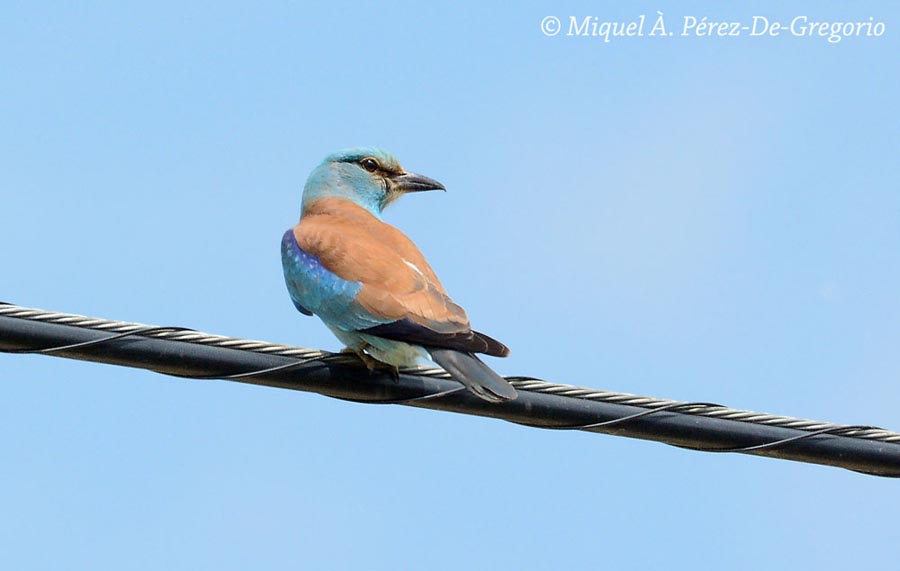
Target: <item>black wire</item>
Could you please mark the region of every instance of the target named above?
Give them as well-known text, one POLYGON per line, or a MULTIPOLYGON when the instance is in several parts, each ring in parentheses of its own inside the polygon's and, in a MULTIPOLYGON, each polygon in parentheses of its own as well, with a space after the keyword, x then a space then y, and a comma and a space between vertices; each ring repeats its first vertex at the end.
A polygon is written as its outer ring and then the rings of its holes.
POLYGON ((163 373, 170 376, 198 380, 236 380, 251 377, 260 376, 274 372, 289 370, 313 363, 315 359, 301 359, 294 362, 268 368, 232 374, 226 374, 194 375, 174 373, 163 373))
MULTIPOLYGON (((236 380, 251 377, 263 376, 267 374, 289 370, 316 363, 326 366, 332 362, 347 364, 360 361, 347 354, 337 353, 314 358, 300 359, 294 362, 267 368, 231 374, 192 375, 157 371, 164 374, 175 377, 199 380, 236 380)), ((100 345, 132 336, 140 335, 145 336, 152 333, 183 331, 196 331, 190 328, 170 326, 146 326, 129 331, 85 342, 40 348, 1 350, 13 354, 51 354, 62 351, 100 345)), ((464 390, 464 385, 449 390, 413 397, 377 400, 334 397, 344 401, 371 404, 407 404, 419 401, 435 399, 464 390)), ((7 302, 0 301, 0 305, 13 305, 7 302)))
POLYGON ((707 452, 727 453, 738 452, 746 452, 776 448, 786 444, 818 436, 831 435, 841 435, 844 433, 859 430, 881 430, 876 427, 861 425, 849 425, 845 426, 841 426, 825 428, 813 431, 808 431, 803 434, 783 439, 777 441, 742 447, 733 447, 729 448, 680 446, 678 447, 707 452))
MULTIPOLYGON (((62 351, 99 345, 131 336, 138 335, 145 335, 154 333, 169 332, 196 331, 189 328, 163 326, 165 327, 150 326, 146 326, 127 332, 116 334, 106 337, 88 341, 58 346, 54 346, 36 349, 31 348, 25 349, 18 349, 2 350, 2 352, 14 354, 51 354, 62 351)), ((3 305, 10 305, 4 302, 0 302, 3 305)))
POLYGON ((675 402, 622 417, 594 423, 562 425, 544 425, 525 422, 513 421, 509 421, 518 424, 531 427, 553 430, 588 430, 594 428, 612 426, 655 414, 667 411, 672 412, 676 412, 680 409, 698 408, 702 407, 723 408, 728 408, 723 405, 714 403, 696 402, 675 402))
MULTIPOLYGON (((270 373, 284 371, 316 363, 326 366, 331 362, 347 364, 360 361, 347 354, 337 353, 314 358, 300 359, 294 362, 262 369, 230 374, 191 375, 158 371, 163 374, 175 377, 199 380, 236 380, 251 377, 263 376, 270 373)), ((71 344, 35 349, 23 349, 3 350, 2 352, 14 354, 47 354, 84 347, 95 346, 133 336, 165 332, 196 331, 190 328, 171 326, 146 326, 127 332, 120 333, 99 339, 71 344)), ((369 404, 407 404, 419 401, 435 399, 464 390, 464 385, 452 389, 414 397, 375 400, 369 399, 355 399, 339 397, 333 397, 341 400, 369 404)), ((6 302, 0 302, 0 305, 13 305, 6 302)))
POLYGON ((350 402, 366 404, 406 404, 439 398, 466 390, 466 386, 459 386, 452 389, 427 394, 414 397, 393 399, 356 399, 345 397, 332 397, 340 400, 350 402))
MULTIPOLYGON (((728 408, 717 403, 697 402, 675 402, 615 419, 590 423, 562 425, 543 425, 525 422, 508 421, 520 425, 551 430, 588 430, 596 428, 622 425, 635 420, 663 412, 678 412, 685 409, 698 408, 728 408)), ((681 448, 706 452, 725 453, 740 453, 771 449, 818 436, 839 435, 858 430, 881 430, 876 427, 860 425, 829 427, 774 441, 743 447, 704 447, 672 445, 681 448)), ((137 335, 143 336, 164 332, 173 332, 196 331, 190 328, 171 326, 148 326, 89 341, 41 348, 0 350, 0 352, 15 354, 51 354, 63 351, 97 346, 137 335)), ((294 362, 268 368, 225 375, 189 375, 166 373, 171 376, 190 379, 233 380, 255 377, 317 363, 325 366, 333 362, 351 363, 352 358, 345 354, 332 354, 319 357, 298 360, 294 362)), ((464 385, 450 389, 418 396, 390 399, 357 399, 342 397, 332 397, 343 401, 367 404, 408 404, 439 398, 465 391, 464 385)), ((8 302, 0 301, 0 305, 14 305, 8 302)), ((520 377, 509 377, 508 380, 523 379, 520 377)))

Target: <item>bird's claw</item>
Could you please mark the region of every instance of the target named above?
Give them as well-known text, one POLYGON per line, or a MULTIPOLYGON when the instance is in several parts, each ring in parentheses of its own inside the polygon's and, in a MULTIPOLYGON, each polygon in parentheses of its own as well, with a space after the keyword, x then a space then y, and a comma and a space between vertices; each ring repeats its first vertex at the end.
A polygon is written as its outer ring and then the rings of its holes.
POLYGON ((342 353, 355 354, 363 363, 370 374, 381 373, 387 373, 395 383, 399 383, 400 377, 399 368, 393 365, 379 361, 361 349, 357 350, 349 347, 341 350, 342 353))

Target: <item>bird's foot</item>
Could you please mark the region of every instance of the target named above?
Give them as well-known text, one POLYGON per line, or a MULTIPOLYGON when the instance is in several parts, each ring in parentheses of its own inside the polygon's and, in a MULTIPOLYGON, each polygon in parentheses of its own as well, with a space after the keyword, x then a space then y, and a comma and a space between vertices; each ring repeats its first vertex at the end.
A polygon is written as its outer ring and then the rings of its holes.
POLYGON ((379 361, 361 349, 347 348, 341 350, 342 353, 354 354, 364 363, 370 374, 381 372, 389 374, 395 383, 398 383, 400 378, 399 368, 393 365, 379 361))

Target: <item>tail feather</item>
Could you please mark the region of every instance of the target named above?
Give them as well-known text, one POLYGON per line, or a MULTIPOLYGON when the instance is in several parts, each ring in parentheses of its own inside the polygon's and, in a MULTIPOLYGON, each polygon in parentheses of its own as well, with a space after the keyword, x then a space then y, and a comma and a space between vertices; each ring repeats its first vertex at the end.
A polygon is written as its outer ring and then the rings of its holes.
POLYGON ((518 393, 506 380, 491 369, 474 354, 448 349, 428 348, 433 360, 440 365, 456 380, 462 383, 472 392, 484 400, 497 403, 515 399, 518 393))

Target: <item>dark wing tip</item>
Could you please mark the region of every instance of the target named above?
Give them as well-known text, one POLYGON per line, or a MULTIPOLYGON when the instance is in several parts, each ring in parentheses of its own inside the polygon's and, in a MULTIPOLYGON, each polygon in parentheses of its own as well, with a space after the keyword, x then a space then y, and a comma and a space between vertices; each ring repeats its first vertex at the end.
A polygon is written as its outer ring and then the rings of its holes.
POLYGON ((313 312, 307 309, 299 303, 296 301, 292 299, 294 305, 297 310, 301 313, 308 316, 314 316, 313 312))
POLYGON ((468 330, 455 333, 439 333, 424 326, 415 323, 405 318, 397 321, 365 329, 360 332, 385 338, 419 345, 429 348, 440 348, 451 349, 468 353, 479 353, 499 357, 506 357, 509 353, 509 349, 502 343, 484 334, 468 330))
POLYGON ((504 344, 489 336, 480 332, 473 331, 474 335, 485 343, 487 348, 482 352, 487 355, 498 357, 507 357, 510 352, 509 348, 504 344))

